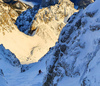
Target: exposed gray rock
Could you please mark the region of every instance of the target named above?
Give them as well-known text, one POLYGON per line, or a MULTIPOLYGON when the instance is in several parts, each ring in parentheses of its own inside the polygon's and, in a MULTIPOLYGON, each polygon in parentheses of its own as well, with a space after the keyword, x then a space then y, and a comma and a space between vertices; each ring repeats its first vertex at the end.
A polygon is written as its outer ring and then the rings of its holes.
POLYGON ((56 44, 49 53, 45 56, 43 57, 45 58, 48 57, 46 64, 47 64, 47 74, 44 79, 44 83, 43 86, 64 86, 75 86, 73 85, 80 86, 94 86, 95 84, 98 86, 100 85, 99 81, 100 79, 98 78, 100 69, 99 70, 100 64, 100 56, 99 58, 100 52, 100 33, 99 35, 100 27, 98 22, 97 21, 99 16, 100 11, 98 11, 100 1, 98 0, 97 1, 97 2, 92 4, 89 6, 84 10, 83 9, 71 16, 72 17, 68 20, 68 24, 63 28, 61 32, 57 43, 56 44), (92 11, 91 6, 96 6, 97 5, 96 9, 95 7, 92 11), (62 85, 63 81, 65 81, 66 79, 66 85, 62 85), (75 83, 70 83, 73 82, 75 83), (88 15, 87 13, 88 11, 88 15), (73 22, 70 22, 71 21, 73 22))
POLYGON ((2 69, 0 69, 0 76, 4 76, 4 74, 2 69))

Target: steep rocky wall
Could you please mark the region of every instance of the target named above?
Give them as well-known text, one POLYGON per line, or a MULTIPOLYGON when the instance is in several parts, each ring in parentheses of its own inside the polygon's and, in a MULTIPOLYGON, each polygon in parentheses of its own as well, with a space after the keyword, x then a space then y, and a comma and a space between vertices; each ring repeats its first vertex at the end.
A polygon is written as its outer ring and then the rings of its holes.
POLYGON ((0 32, 4 35, 5 35, 5 31, 8 32, 12 32, 12 30, 16 29, 14 28, 18 29, 17 28, 14 24, 14 22, 16 19, 18 15, 19 14, 8 5, 2 2, 0 2, 0 32))
POLYGON ((69 1, 65 1, 67 2, 61 2, 60 4, 56 4, 56 5, 40 9, 39 10, 38 12, 35 16, 32 24, 30 32, 32 33, 35 29, 36 30, 36 34, 39 34, 40 31, 41 35, 42 33, 40 30, 44 28, 47 26, 54 32, 56 36, 59 36, 59 34, 62 29, 65 25, 65 23, 70 16, 75 12, 77 11, 74 9, 74 4, 69 1), (64 23, 65 16, 66 18, 65 22, 64 23), (40 29, 41 25, 42 27, 41 29, 40 29), (42 26, 43 24, 44 26, 42 26))
POLYGON ((0 55, 0 60, 4 60, 4 61, 9 62, 9 64, 13 65, 11 66, 20 67, 21 66, 20 62, 16 57, 10 50, 6 49, 5 49, 3 45, 0 45, 0 53, 1 57, 0 55))
POLYGON ((36 61, 33 59, 37 59, 36 62, 40 58, 48 51, 50 47, 54 46, 54 45, 58 38, 60 32, 65 25, 65 21, 64 23, 65 20, 67 24, 67 20, 74 12, 78 11, 74 9, 74 4, 69 1, 65 1, 67 2, 63 2, 59 4, 57 4, 53 6, 48 7, 39 9, 39 11, 36 10, 39 8, 38 6, 34 8, 30 9, 27 10, 20 15, 17 19, 16 24, 20 31, 21 31, 27 34, 32 36, 33 40, 30 42, 34 44, 36 42, 38 43, 34 45, 33 46, 31 49, 31 52, 29 56, 27 56, 29 62, 30 61, 32 60, 36 61), (66 16, 66 20, 65 18, 66 16))
POLYGON ((2 0, 0 1, 2 8, 6 9, 6 11, 9 11, 8 14, 11 16, 12 19, 15 22, 18 16, 19 16, 23 11, 27 10, 28 8, 33 8, 30 6, 21 2, 17 0, 2 0), (8 2, 9 2, 9 3, 8 2), (7 8, 7 9, 6 8, 7 8))
POLYGON ((98 0, 92 4, 85 9, 86 10, 81 10, 70 17, 69 21, 68 19, 68 24, 63 28, 60 34, 58 42, 56 44, 43 58, 48 58, 46 62, 47 66, 47 74, 44 79, 44 83, 43 86, 92 86, 96 85, 98 86, 100 85, 99 81, 100 79, 98 78, 100 75, 98 74, 100 70, 100 69, 98 69, 100 66, 99 62, 100 56, 99 58, 100 52, 100 33, 99 35, 100 29, 100 24, 99 26, 100 20, 99 16, 100 14, 100 9, 99 7, 100 1, 98 0), (96 5, 96 8, 92 8, 90 7, 95 7, 96 5))

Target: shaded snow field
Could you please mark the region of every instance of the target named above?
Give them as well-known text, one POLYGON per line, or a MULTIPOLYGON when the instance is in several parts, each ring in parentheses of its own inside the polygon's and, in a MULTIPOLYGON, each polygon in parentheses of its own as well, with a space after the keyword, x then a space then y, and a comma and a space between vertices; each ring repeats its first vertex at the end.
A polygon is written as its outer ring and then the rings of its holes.
POLYGON ((1 74, 2 72, 0 71, 0 86, 42 86, 44 76, 45 76, 46 71, 45 67, 46 69, 45 63, 46 59, 43 60, 38 62, 38 63, 29 64, 28 66, 29 68, 30 69, 24 72, 21 72, 21 66, 22 68, 21 64, 17 63, 16 64, 14 67, 15 62, 14 64, 13 61, 16 61, 16 59, 14 55, 8 50, 6 50, 1 44, 0 46, 0 69, 4 70, 3 71, 3 74, 1 74), (41 74, 38 74, 38 72, 41 68, 42 72, 41 74))

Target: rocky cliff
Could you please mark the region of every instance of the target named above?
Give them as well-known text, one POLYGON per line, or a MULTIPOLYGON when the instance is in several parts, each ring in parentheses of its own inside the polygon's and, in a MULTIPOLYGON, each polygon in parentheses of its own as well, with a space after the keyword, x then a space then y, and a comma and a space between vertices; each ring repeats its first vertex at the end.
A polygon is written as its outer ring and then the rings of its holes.
POLYGON ((40 9, 39 10, 37 14, 35 15, 32 26, 31 31, 35 30, 36 28, 37 32, 35 33, 38 33, 39 31, 42 32, 40 30, 48 26, 52 32, 53 31, 58 37, 59 35, 59 34, 62 28, 64 27, 65 23, 70 16, 76 11, 74 8, 74 4, 69 1, 63 2, 63 0, 60 4, 56 4, 53 6, 48 7, 40 9), (42 27, 41 29, 39 28, 42 27), (65 18, 66 16, 66 20, 65 18))
POLYGON ((16 24, 20 31, 21 31, 27 34, 33 36, 31 37, 35 39, 30 43, 34 43, 33 48, 31 48, 31 51, 30 56, 27 57, 30 58, 31 56, 31 59, 36 58, 41 58, 41 56, 42 56, 48 51, 50 47, 54 46, 54 45, 58 38, 60 32, 65 25, 65 23, 70 16, 75 12, 77 11, 74 8, 74 4, 69 1, 65 1, 67 2, 63 2, 59 4, 57 4, 53 6, 48 7, 39 9, 39 7, 38 6, 31 9, 29 9, 24 12, 17 18, 16 23, 16 24), (38 44, 35 44, 36 40, 38 40, 37 43, 38 44), (65 18, 66 16, 66 20, 65 18), (38 39, 39 37, 39 41, 38 39), (38 9, 40 10, 37 10, 38 9))
POLYGON ((20 62, 13 53, 9 50, 5 49, 3 45, 0 45, 0 58, 1 62, 3 59, 6 63, 7 62, 13 66, 16 66, 14 67, 18 66, 17 67, 22 65, 20 63, 20 62))
POLYGON ((56 5, 40 9, 39 10, 37 14, 36 14, 32 23, 31 29, 30 32, 32 34, 34 34, 34 30, 36 31, 35 34, 36 34, 43 38, 44 40, 45 38, 45 42, 47 39, 53 40, 55 36, 55 42, 56 42, 60 33, 60 32, 65 25, 65 23, 70 16, 76 11, 74 8, 73 2, 72 4, 70 1, 65 1, 67 2, 61 2, 60 4, 56 4, 56 5))
POLYGON ((16 19, 18 15, 18 13, 9 6, 9 5, 2 2, 0 2, 0 33, 4 35, 5 35, 5 32, 12 32, 13 29, 17 28, 14 24, 14 22, 16 19))
POLYGON ((37 32, 42 29, 38 29, 41 27, 44 28, 48 26, 48 29, 49 27, 52 31, 57 32, 59 32, 55 34, 58 34, 59 36, 59 33, 67 20, 76 10, 74 8, 74 4, 72 3, 68 0, 69 1, 62 1, 58 4, 56 4, 53 6, 43 8, 39 9, 39 5, 35 6, 34 7, 32 10, 28 10, 24 12, 17 18, 16 23, 16 24, 20 31, 24 32, 24 33, 32 35, 35 33, 33 33, 36 29, 37 31, 37 32), (65 16, 66 18, 65 23, 64 21, 64 20, 65 16))
POLYGON ((17 0, 0 0, 0 3, 3 9, 5 9, 8 13, 13 21, 15 22, 17 17, 24 11, 28 9, 29 8, 31 8, 31 6, 25 4, 17 0), (7 8, 7 9, 6 10, 6 8, 7 8))
POLYGON ((99 76, 100 77, 99 73, 100 69, 99 70, 100 64, 100 33, 100 24, 99 26, 100 20, 99 16, 100 14, 100 10, 99 6, 100 2, 99 0, 96 0, 93 4, 89 5, 85 10, 81 10, 77 13, 75 13, 69 18, 68 23, 62 30, 60 34, 59 39, 55 46, 52 48, 50 50, 43 58, 48 58, 46 62, 47 66, 47 72, 48 70, 46 77, 44 78, 44 82, 43 86, 96 86, 94 85, 99 86, 100 84, 99 82, 100 80, 99 76), (93 8, 94 7, 96 8, 93 8))
POLYGON ((20 62, 16 57, 10 50, 6 49, 5 48, 1 43, 0 48, 0 86, 9 86, 9 83, 7 81, 7 77, 5 73, 9 73, 10 72, 11 73, 10 69, 15 68, 21 70, 21 66, 20 62))

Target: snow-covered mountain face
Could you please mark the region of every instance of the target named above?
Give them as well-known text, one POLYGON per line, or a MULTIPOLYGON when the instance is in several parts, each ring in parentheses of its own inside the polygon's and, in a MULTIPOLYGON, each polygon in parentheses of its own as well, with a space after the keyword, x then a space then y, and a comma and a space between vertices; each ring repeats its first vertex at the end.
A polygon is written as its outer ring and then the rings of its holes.
POLYGON ((0 86, 8 86, 8 84, 4 77, 4 74, 2 69, 0 69, 0 86))
POLYGON ((68 1, 63 2, 63 1, 59 3, 61 4, 57 4, 53 6, 47 7, 41 9, 38 8, 41 6, 37 5, 36 5, 32 8, 34 9, 29 9, 22 13, 17 19, 15 24, 16 24, 20 31, 25 32, 23 33, 33 35, 34 30, 38 29, 39 32, 40 28, 39 30, 40 26, 43 28, 47 27, 48 25, 51 30, 53 29, 57 31, 54 32, 60 32, 62 28, 65 24, 64 25, 64 17, 66 17, 66 21, 65 19, 66 22, 67 20, 76 10, 74 8, 74 4, 72 3, 68 0, 68 1), (55 22, 55 25, 52 25, 52 23, 54 24, 55 22), (39 11, 37 10, 39 9, 39 11))
POLYGON ((7 49, 5 49, 3 45, 0 45, 0 86, 38 86, 36 85, 42 86, 42 82, 44 75, 45 74, 38 75, 38 70, 41 68, 44 73, 45 71, 45 60, 40 62, 28 65, 28 70, 30 67, 30 70, 26 71, 25 70, 23 74, 22 72, 23 66, 21 65, 19 61, 14 54, 7 49))
POLYGON ((11 8, 9 4, 5 4, 4 2, 0 2, 0 44, 3 44, 6 49, 8 49, 15 54, 18 59, 19 59, 21 63, 25 64, 26 63, 30 63, 38 61, 49 49, 50 46, 51 48, 54 44, 54 40, 52 40, 52 43, 50 39, 48 42, 48 43, 45 43, 45 40, 40 38, 38 35, 36 35, 33 37, 26 35, 18 30, 17 26, 14 23, 13 19, 16 19, 16 15, 18 16, 17 12, 11 8), (49 43, 51 43, 52 44, 47 44, 49 43), (12 14, 14 15, 11 15, 12 14))
POLYGON ((0 86, 10 86, 7 84, 10 84, 6 81, 6 77, 5 73, 8 73, 10 68, 14 67, 13 68, 15 67, 16 68, 21 68, 21 65, 19 61, 14 54, 7 49, 5 49, 3 45, 0 45, 0 86))
POLYGON ((8 84, 4 77, 0 75, 0 86, 8 86, 8 84))
POLYGON ((49 35, 48 31, 50 32, 51 30, 53 34, 54 32, 54 36, 55 34, 58 39, 58 37, 60 33, 60 32, 65 25, 66 22, 69 17, 75 12, 77 11, 74 9, 74 4, 69 1, 65 1, 67 2, 61 2, 60 4, 56 4, 56 5, 40 9, 39 10, 38 12, 35 16, 33 21, 31 30, 30 31, 31 33, 35 31, 33 30, 36 30, 36 34, 41 35, 42 37, 43 33, 45 36, 44 31, 46 34, 47 32, 49 36, 52 37, 52 36, 51 32, 49 35))
MULTIPOLYGON (((38 58, 41 58, 46 53, 47 53, 50 47, 54 46, 54 45, 58 38, 59 34, 61 30, 65 25, 65 22, 63 21, 67 21, 68 18, 75 12, 77 11, 74 8, 74 4, 69 1, 68 2, 62 3, 58 5, 57 3, 55 6, 46 7, 46 8, 39 9, 38 13, 37 10, 37 8, 40 8, 37 6, 32 9, 29 9, 24 12, 17 18, 16 23, 16 24, 20 31, 24 32, 25 33, 31 35, 35 35, 31 37, 29 35, 28 37, 28 41, 25 43, 30 47, 31 46, 30 53, 29 52, 28 57, 26 54, 26 56, 24 55, 26 57, 27 56, 27 60, 30 61, 28 60, 32 61, 30 60, 34 61, 32 60, 36 61, 40 59, 38 58), (29 45, 28 44, 28 43, 30 44, 32 45, 29 45), (66 19, 63 18, 67 17, 66 18, 66 19), (30 37, 30 42, 29 40, 30 37), (36 12, 36 16, 35 14, 36 12), (35 60, 36 58, 37 60, 35 60)), ((23 51, 25 51, 27 54, 26 50, 27 50, 29 49, 27 48, 23 48, 25 49, 27 49, 23 51)))
POLYGON ((37 12, 39 8, 39 5, 34 6, 32 9, 29 9, 25 11, 19 16, 18 17, 15 24, 16 24, 18 28, 20 31, 26 33, 24 34, 29 34, 29 30, 31 29, 32 22, 34 18, 34 17, 37 12))
POLYGON ((0 44, 0 60, 2 61, 3 60, 8 62, 13 66, 21 66, 20 62, 12 52, 7 49, 7 51, 2 44, 1 46, 0 44))
POLYGON ((100 73, 99 75, 100 69, 99 70, 100 64, 100 28, 100 24, 99 26, 100 20, 100 10, 99 6, 100 4, 100 0, 96 0, 95 2, 88 6, 85 10, 81 10, 77 13, 74 13, 74 15, 72 15, 68 21, 68 23, 62 30, 60 34, 59 39, 55 46, 49 51, 47 55, 42 58, 47 58, 48 56, 47 63, 47 70, 48 72, 45 78, 44 77, 44 82, 43 86, 99 86, 100 84, 100 73))
MULTIPOLYGON (((18 13, 19 16, 21 13, 29 8, 33 8, 32 7, 26 4, 21 2, 22 1, 16 0, 0 0, 0 2, 4 2, 2 3, 5 4, 12 8, 12 9, 18 13)), ((4 6, 4 7, 5 7, 6 6, 4 6)), ((13 14, 12 15, 13 17, 13 14)), ((18 16, 17 15, 17 17, 18 17, 18 16)))
POLYGON ((96 0, 70 0, 75 4, 73 5, 78 6, 78 9, 85 8, 90 4, 94 2, 96 0))

